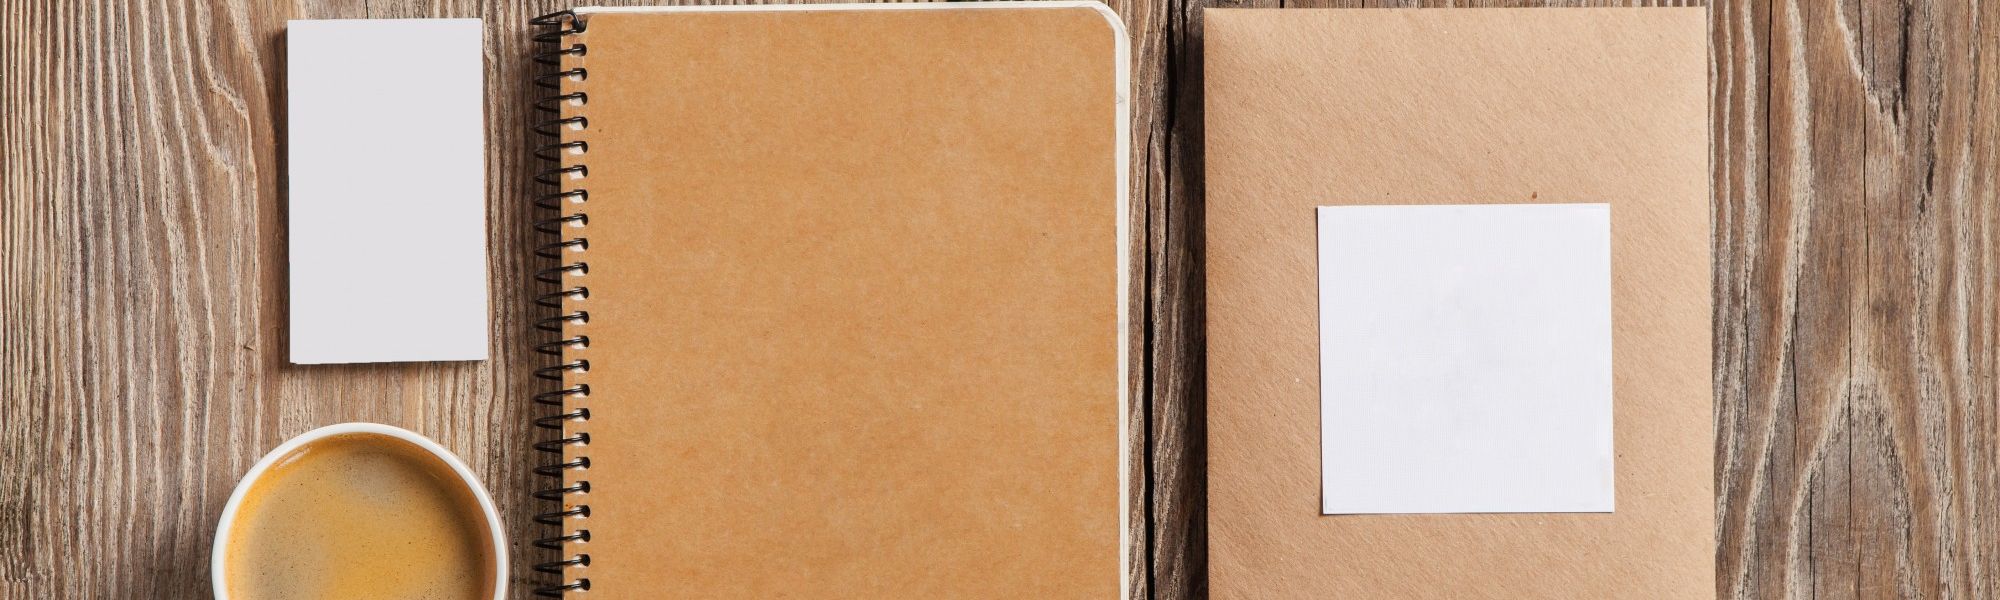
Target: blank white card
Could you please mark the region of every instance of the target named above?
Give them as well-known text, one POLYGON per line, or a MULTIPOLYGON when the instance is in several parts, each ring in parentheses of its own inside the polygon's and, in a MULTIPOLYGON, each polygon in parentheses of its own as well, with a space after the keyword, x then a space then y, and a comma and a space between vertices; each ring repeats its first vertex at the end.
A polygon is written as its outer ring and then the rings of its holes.
POLYGON ((1540 205, 1338 206, 1318 208, 1323 514, 1422 513, 1607 512, 1614 506, 1609 206, 1604 204, 1540 205))
POLYGON ((478 19, 394 19, 390 20, 296 20, 288 22, 287 55, 290 358, 293 363, 341 363, 485 359, 487 353, 488 325, 483 126, 483 42, 478 19))

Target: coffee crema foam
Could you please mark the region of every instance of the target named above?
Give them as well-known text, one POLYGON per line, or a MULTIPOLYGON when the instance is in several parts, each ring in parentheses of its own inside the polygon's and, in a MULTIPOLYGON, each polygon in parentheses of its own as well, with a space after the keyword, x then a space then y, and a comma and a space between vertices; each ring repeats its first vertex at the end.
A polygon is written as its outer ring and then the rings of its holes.
POLYGON ((230 598, 237 600, 336 599, 486 600, 492 598, 495 567, 491 537, 478 499, 448 463, 417 445, 395 437, 370 433, 332 435, 306 444, 274 463, 246 490, 226 542, 225 571, 230 598))

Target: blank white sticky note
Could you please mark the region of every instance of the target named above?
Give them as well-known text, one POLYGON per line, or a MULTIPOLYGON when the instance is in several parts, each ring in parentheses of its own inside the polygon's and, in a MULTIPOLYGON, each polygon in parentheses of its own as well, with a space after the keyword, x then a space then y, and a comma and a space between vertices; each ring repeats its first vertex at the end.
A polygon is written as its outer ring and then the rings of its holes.
POLYGON ((1535 205, 1338 206, 1318 208, 1323 506, 1324 514, 1427 513, 1611 512, 1614 505, 1614 476, 1609 206, 1604 204, 1535 205))
POLYGON ((286 43, 290 355, 292 363, 482 360, 487 357, 488 324, 483 117, 483 49, 481 25, 477 19, 398 19, 394 20, 290 20, 286 43))

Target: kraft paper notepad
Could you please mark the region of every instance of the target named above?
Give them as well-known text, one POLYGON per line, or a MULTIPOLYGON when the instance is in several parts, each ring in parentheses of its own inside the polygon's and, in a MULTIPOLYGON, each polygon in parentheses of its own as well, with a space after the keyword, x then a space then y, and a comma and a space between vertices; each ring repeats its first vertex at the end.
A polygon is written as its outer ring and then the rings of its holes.
POLYGON ((561 355, 545 373, 562 381, 543 397, 562 459, 543 471, 560 475, 562 512, 544 517, 568 535, 544 541, 566 560, 549 588, 588 598, 1119 598, 1126 588, 1128 323, 1127 46, 1119 21, 1099 3, 758 6, 580 10, 544 18, 545 119, 548 195, 548 301, 558 305, 544 349, 561 355))
POLYGON ((1703 9, 1208 10, 1204 14, 1209 592, 1217 600, 1297 598, 1712 598, 1714 544, 1706 34, 1703 9), (1589 214, 1469 219, 1392 210, 1358 221, 1354 208, 1421 205, 1600 205, 1609 239, 1596 238, 1589 214), (1508 355, 1478 336, 1520 341, 1520 328, 1449 320, 1482 316, 1539 322, 1560 340, 1527 340, 1521 356, 1508 355), (1508 456, 1484 482, 1498 489, 1472 489, 1448 458, 1472 456, 1480 443, 1508 456), (1545 302, 1550 306, 1464 306, 1443 301, 1460 282, 1497 302, 1545 302), (1518 255, 1535 265, 1503 264, 1477 251, 1515 252, 1507 243, 1559 243, 1561 247, 1518 255), (1404 428, 1440 448, 1355 431, 1361 424, 1404 428), (1371 338, 1407 363, 1367 370, 1371 338), (1330 255, 1322 255, 1321 206, 1337 213, 1330 255), (1476 434, 1452 441, 1421 430, 1425 423, 1467 428, 1476 434), (1426 282, 1376 268, 1395 263, 1443 278, 1426 282), (1561 439, 1538 440, 1475 419, 1502 421, 1561 439), (1522 291, 1483 278, 1495 273, 1539 284, 1522 291), (1609 487, 1592 479, 1604 469, 1603 427, 1609 427, 1609 487), (1394 336, 1369 318, 1400 320, 1407 339, 1394 336), (1590 257, 1608 242, 1608 282, 1590 257), (1535 477, 1558 478, 1566 489, 1534 490, 1535 477), (1608 291, 1608 325, 1598 322, 1599 291, 1608 291), (1332 291, 1334 314, 1322 315, 1322 284, 1332 291), (1608 354, 1608 398, 1598 383, 1608 354), (1492 386, 1444 378, 1486 376, 1492 386), (1440 371, 1425 380, 1418 363, 1440 371), (1549 235, 1519 237, 1523 227, 1549 235), (1608 327, 1608 353, 1597 344, 1608 327))

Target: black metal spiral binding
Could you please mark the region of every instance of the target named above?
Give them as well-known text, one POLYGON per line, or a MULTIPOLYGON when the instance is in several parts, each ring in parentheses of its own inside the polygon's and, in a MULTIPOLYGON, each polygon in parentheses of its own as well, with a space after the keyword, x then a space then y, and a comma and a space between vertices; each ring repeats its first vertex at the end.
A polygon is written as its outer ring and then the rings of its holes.
POLYGON ((589 566, 590 554, 579 551, 571 555, 572 544, 589 542, 590 530, 581 526, 571 529, 574 520, 589 517, 589 505, 567 501, 590 490, 588 480, 565 481, 568 474, 589 469, 588 456, 565 457, 565 450, 590 444, 587 431, 563 436, 567 425, 590 420, 588 407, 569 407, 569 399, 589 396, 588 383, 565 381, 590 370, 588 359, 566 359, 566 352, 589 347, 588 335, 565 335, 565 328, 589 322, 589 312, 566 308, 589 297, 588 287, 567 285, 567 280, 588 273, 588 262, 574 260, 589 244, 579 231, 589 220, 582 210, 564 215, 564 203, 580 205, 588 200, 588 191, 573 183, 588 176, 588 166, 575 161, 565 166, 564 156, 578 157, 588 152, 587 142, 561 140, 563 130, 587 128, 588 120, 579 115, 564 116, 564 106, 584 106, 589 99, 583 91, 562 92, 563 82, 583 82, 589 75, 581 65, 563 69, 564 58, 585 56, 587 46, 570 37, 583 32, 586 24, 569 10, 532 18, 532 24, 545 30, 533 37, 539 48, 532 60, 553 69, 534 78, 535 86, 551 91, 533 104, 536 111, 550 116, 532 128, 536 134, 554 139, 534 152, 550 166, 533 179, 545 190, 534 200, 537 207, 555 214, 536 222, 534 229, 555 239, 535 250, 537 256, 557 264, 537 272, 535 279, 555 289, 537 297, 536 304, 557 314, 534 322, 535 328, 557 338, 537 345, 536 352, 556 358, 557 364, 536 369, 535 376, 563 387, 534 395, 535 404, 554 407, 554 413, 536 418, 535 426, 558 432, 559 437, 535 443, 535 449, 555 455, 555 460, 533 470, 539 475, 553 478, 556 486, 533 493, 536 499, 556 504, 553 510, 535 515, 535 522, 554 528, 558 534, 534 540, 535 547, 554 552, 557 560, 535 564, 535 571, 555 576, 552 582, 535 589, 538 596, 561 598, 566 592, 590 590, 588 577, 566 578, 566 568, 589 566))

